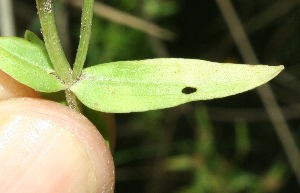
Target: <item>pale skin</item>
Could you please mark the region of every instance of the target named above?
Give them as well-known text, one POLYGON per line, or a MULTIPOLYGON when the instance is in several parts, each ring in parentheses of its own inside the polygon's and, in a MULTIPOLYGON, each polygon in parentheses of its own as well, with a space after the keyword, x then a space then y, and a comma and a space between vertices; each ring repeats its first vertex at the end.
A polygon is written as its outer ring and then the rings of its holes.
POLYGON ((114 184, 115 178, 114 169, 114 165, 110 150, 106 145, 104 140, 95 127, 82 115, 60 104, 39 98, 39 94, 27 87, 19 83, 0 70, 0 181, 0 192, 13 193, 100 193, 110 193, 114 191, 114 184))

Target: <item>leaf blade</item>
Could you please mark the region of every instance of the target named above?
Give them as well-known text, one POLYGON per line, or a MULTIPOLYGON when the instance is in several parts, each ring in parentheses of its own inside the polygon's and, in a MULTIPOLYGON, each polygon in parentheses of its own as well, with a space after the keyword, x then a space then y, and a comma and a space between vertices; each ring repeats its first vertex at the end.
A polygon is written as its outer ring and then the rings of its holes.
POLYGON ((185 103, 198 100, 205 100, 233 95, 252 89, 268 81, 277 75, 284 67, 280 66, 252 65, 227 64, 217 63, 200 60, 186 59, 162 58, 160 59, 155 59, 136 61, 114 62, 95 66, 84 69, 80 80, 70 88, 76 95, 82 103, 91 108, 99 111, 119 113, 144 111, 172 107, 185 103))
POLYGON ((46 48, 44 42, 40 39, 39 38, 37 35, 32 32, 28 30, 26 30, 24 35, 24 39, 34 44, 42 49, 44 53, 45 52, 47 54, 46 48))
POLYGON ((59 79, 55 77, 55 72, 47 54, 46 49, 43 49, 42 44, 38 45, 30 42, 24 39, 15 37, 0 37, 0 69, 2 70, 20 82, 38 91, 43 92, 54 92, 65 89, 64 85, 59 79))

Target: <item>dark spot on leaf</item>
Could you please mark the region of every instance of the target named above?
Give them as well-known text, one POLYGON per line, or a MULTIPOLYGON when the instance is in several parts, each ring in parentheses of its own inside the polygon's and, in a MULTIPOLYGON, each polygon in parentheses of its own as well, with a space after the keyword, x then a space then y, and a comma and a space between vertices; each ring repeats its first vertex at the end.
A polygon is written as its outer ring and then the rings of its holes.
POLYGON ((185 94, 191 94, 196 92, 197 90, 197 88, 191 87, 186 87, 182 89, 182 93, 185 94))

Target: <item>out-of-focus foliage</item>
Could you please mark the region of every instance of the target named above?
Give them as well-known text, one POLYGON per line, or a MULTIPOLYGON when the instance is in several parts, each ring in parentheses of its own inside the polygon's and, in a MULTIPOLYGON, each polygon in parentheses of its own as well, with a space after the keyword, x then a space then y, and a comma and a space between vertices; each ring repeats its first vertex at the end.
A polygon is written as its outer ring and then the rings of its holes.
POLYGON ((178 8, 178 4, 174 1, 156 0, 146 0, 148 1, 144 1, 143 10, 145 16, 146 14, 147 18, 156 19, 158 19, 164 17, 169 17, 167 16, 173 15, 178 11, 177 6, 178 8))
MULTIPOLYGON (((105 62, 125 60, 135 60, 155 57, 149 43, 148 36, 136 30, 110 22, 99 17, 95 17, 93 22, 93 27, 90 50, 88 56, 88 65, 91 65, 105 62)), ((135 15, 136 17, 143 16, 148 19, 155 20, 172 16, 176 13, 176 8, 178 4, 174 1, 156 0, 139 1, 137 0, 125 0, 119 1, 106 1, 111 5, 122 10, 135 15)))
POLYGON ((112 23, 104 20, 100 18, 95 18, 94 21, 92 31, 91 42, 88 54, 88 66, 100 63, 108 62, 113 61, 117 61, 137 59, 141 59, 149 57, 154 57, 152 54, 149 46, 145 46, 145 42, 146 40, 145 35, 137 31, 129 29, 129 28, 112 23))

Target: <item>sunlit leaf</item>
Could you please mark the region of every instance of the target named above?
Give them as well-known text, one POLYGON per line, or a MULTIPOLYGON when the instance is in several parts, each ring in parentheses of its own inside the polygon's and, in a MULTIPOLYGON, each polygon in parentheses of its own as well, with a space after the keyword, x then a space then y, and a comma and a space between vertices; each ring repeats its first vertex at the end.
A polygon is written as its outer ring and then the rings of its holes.
POLYGON ((93 109, 105 112, 131 112, 144 111, 171 107, 192 101, 218 98, 236 94, 249 90, 267 82, 278 74, 284 67, 280 66, 254 65, 228 64, 216 63, 201 60, 185 59, 153 59, 149 60, 116 62, 102 64, 84 69, 79 81, 70 88, 76 95, 83 104, 93 109))
POLYGON ((55 92, 61 90, 65 88, 64 84, 55 76, 55 72, 47 53, 40 40, 39 44, 37 40, 34 37, 33 42, 20 38, 14 37, 0 37, 0 69, 2 70, 20 82, 38 91, 45 92, 55 92))

